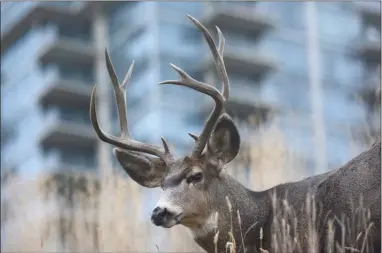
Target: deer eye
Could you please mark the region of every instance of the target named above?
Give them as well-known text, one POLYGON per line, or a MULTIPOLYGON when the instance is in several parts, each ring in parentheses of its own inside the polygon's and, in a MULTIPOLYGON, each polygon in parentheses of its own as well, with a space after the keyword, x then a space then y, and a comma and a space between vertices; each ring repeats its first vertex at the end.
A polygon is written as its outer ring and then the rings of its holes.
POLYGON ((203 177, 202 173, 199 172, 199 173, 194 174, 188 177, 187 179, 187 183, 196 183, 201 181, 203 177))

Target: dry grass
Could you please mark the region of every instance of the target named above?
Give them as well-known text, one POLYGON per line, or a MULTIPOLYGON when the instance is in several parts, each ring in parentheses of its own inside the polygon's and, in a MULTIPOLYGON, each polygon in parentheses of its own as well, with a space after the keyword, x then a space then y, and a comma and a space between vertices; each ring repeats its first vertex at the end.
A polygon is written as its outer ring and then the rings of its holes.
MULTIPOLYGON (((158 228, 151 224, 148 210, 153 209, 152 202, 148 205, 148 198, 155 199, 158 195, 158 190, 144 189, 131 180, 116 176, 110 180, 99 180, 89 175, 70 176, 69 179, 64 176, 41 175, 34 179, 12 178, 8 184, 2 186, 2 190, 9 195, 8 200, 3 197, 2 210, 12 215, 2 216, 2 250, 8 252, 92 252, 96 251, 105 252, 158 252, 203 252, 193 240, 186 228, 178 226, 171 229, 158 228), (69 184, 77 185, 78 190, 71 194, 69 184), (57 192, 61 193, 59 198, 57 192)), ((261 190, 288 181, 299 180, 307 175, 304 162, 291 152, 281 132, 275 126, 260 131, 258 135, 252 137, 249 141, 251 148, 243 148, 237 160, 228 167, 228 171, 246 186, 255 190, 261 190), (247 175, 243 167, 250 168, 247 175)), ((295 217, 281 217, 275 217, 273 239, 275 252, 302 252, 299 240, 291 237, 289 232, 296 229, 295 217)), ((307 239, 312 247, 311 252, 315 252, 316 240, 316 235, 313 228, 307 239)), ((235 245, 243 243, 232 238, 227 244, 227 252, 234 252, 235 245)), ((231 219, 238 219, 241 225, 240 214, 231 209, 231 219)), ((316 207, 307 202, 307 213, 316 213, 311 211, 316 207)), ((284 210, 292 210, 285 201, 284 210)), ((312 225, 318 217, 310 217, 312 225)), ((367 231, 367 220, 362 220, 367 231)), ((345 245, 328 245, 336 247, 345 247, 345 245)), ((231 204, 227 198, 227 206, 231 204)), ((367 213, 363 216, 368 217, 367 213)))

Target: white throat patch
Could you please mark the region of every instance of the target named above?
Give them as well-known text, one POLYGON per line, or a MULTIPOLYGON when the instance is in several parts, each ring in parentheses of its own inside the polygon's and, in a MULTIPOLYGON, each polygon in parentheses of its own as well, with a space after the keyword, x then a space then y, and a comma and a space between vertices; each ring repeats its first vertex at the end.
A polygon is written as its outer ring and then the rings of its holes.
POLYGON ((192 233, 194 238, 201 238, 208 235, 208 233, 215 231, 216 225, 217 227, 215 214, 211 214, 213 215, 210 215, 203 226, 199 227, 191 227, 189 228, 192 233))

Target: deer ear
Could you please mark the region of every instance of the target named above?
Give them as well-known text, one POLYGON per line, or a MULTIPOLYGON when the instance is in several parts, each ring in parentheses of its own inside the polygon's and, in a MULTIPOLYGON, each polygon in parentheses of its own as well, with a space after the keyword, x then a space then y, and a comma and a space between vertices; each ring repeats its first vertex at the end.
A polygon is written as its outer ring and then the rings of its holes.
POLYGON ((122 167, 133 180, 142 186, 149 188, 154 188, 160 186, 166 172, 166 164, 162 162, 162 160, 158 158, 132 151, 126 151, 118 148, 114 148, 113 152, 116 158, 122 167))
POLYGON ((240 145, 240 136, 237 127, 233 121, 228 115, 224 113, 225 114, 221 115, 213 132, 212 133, 207 146, 207 151, 209 158, 216 160, 220 163, 226 164, 230 162, 235 158, 239 151, 240 145))

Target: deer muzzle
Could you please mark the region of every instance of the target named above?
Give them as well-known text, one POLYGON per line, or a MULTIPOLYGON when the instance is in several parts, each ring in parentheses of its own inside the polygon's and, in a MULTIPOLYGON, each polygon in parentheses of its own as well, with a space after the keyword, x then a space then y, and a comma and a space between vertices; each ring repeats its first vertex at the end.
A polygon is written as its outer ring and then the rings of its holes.
POLYGON ((181 214, 176 214, 171 212, 167 209, 165 208, 157 207, 153 210, 152 214, 151 219, 153 223, 157 226, 163 226, 161 227, 169 228, 177 224, 179 224, 180 220, 179 217, 180 219, 181 214))

